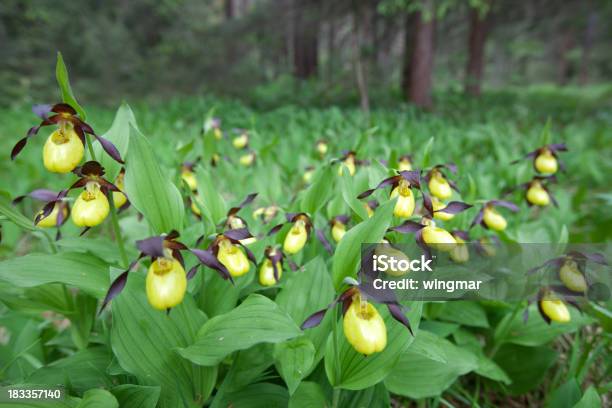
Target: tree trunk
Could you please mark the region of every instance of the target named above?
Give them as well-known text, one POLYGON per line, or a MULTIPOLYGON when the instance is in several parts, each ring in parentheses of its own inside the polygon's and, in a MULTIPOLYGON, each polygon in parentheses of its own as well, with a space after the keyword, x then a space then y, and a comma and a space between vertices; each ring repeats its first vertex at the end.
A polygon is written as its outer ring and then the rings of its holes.
POLYGON ((417 106, 427 108, 432 107, 432 98, 431 94, 434 53, 435 15, 433 0, 427 0, 423 3, 428 13, 428 17, 421 11, 417 12, 415 17, 416 21, 413 42, 413 47, 410 60, 410 73, 408 91, 408 100, 417 106))
POLYGON ((580 84, 586 84, 589 79, 589 71, 590 59, 591 51, 594 39, 597 20, 597 14, 592 11, 588 15, 586 28, 583 42, 582 47, 582 51, 580 71, 580 84))
POLYGON ((411 75, 411 61, 415 42, 414 39, 416 31, 415 29, 416 21, 416 14, 412 13, 406 16, 404 32, 404 57, 401 80, 401 88, 406 100, 410 100, 409 94, 411 75))
POLYGON ((469 53, 466 69, 465 86, 465 91, 468 95, 479 96, 481 92, 481 85, 485 62, 484 55, 486 40, 488 32, 488 17, 489 13, 483 16, 480 10, 476 8, 471 8, 470 15, 469 53))
POLYGON ((235 0, 225 0, 224 8, 226 20, 230 20, 233 19, 236 15, 236 9, 235 0))
POLYGON ((557 83, 561 86, 567 85, 572 75, 572 65, 568 57, 569 52, 575 47, 575 36, 573 30, 572 30, 562 32, 558 52, 558 57, 557 66, 558 70, 557 75, 557 83))
POLYGON ((310 78, 317 75, 318 59, 318 34, 319 28, 317 10, 318 0, 310 0, 301 2, 302 7, 294 11, 295 20, 294 25, 294 73, 297 78, 304 79, 310 78))
POLYGON ((361 51, 362 41, 362 29, 365 29, 364 20, 367 19, 367 14, 362 8, 358 8, 353 15, 353 25, 351 34, 352 40, 354 64, 354 69, 360 97, 360 105, 363 112, 367 115, 369 114, 369 98, 366 72, 362 58, 361 51))

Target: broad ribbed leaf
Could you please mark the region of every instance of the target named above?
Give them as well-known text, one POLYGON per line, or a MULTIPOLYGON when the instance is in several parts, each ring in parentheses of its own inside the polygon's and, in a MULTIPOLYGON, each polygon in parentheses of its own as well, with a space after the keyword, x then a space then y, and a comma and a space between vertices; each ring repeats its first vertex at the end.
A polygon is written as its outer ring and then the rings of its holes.
POLYGON ((59 51, 57 54, 56 73, 56 79, 60 89, 61 93, 62 101, 68 104, 74 108, 78 114, 80 118, 84 121, 86 120, 86 114, 83 108, 79 104, 76 99, 71 88, 69 80, 68 72, 63 59, 62 55, 59 51))
POLYGON ((0 214, 5 216, 9 220, 21 228, 30 231, 34 231, 40 229, 35 226, 33 220, 35 218, 29 219, 19 212, 16 207, 12 205, 9 194, 2 191, 0 191, 0 214))
POLYGON ((77 407, 80 408, 119 408, 119 404, 117 400, 110 392, 103 389, 92 389, 85 392, 82 399, 77 407))
POLYGON ((315 357, 315 348, 311 341, 305 337, 301 337, 290 341, 276 344, 274 352, 274 358, 276 362, 276 368, 287 385, 290 395, 294 393, 301 380, 308 374, 315 357))
POLYGON ((111 359, 110 351, 104 347, 95 347, 88 349, 84 349, 64 358, 57 360, 50 364, 40 368, 28 377, 28 383, 37 384, 63 384, 71 392, 81 394, 89 389, 105 387, 109 387, 113 384, 110 376, 106 375, 105 371, 110 363, 111 359))
POLYGON ((301 211, 313 214, 315 213, 326 203, 333 188, 334 180, 334 168, 330 165, 328 165, 318 171, 317 172, 312 183, 304 193, 301 203, 301 211))
POLYGON ((505 392, 509 392, 512 395, 520 395, 538 387, 541 382, 549 375, 548 370, 558 357, 558 353, 554 350, 548 347, 527 347, 510 344, 505 344, 499 350, 493 359, 507 375, 511 379, 512 383, 504 387, 505 392))
POLYGON ((89 253, 108 262, 112 262, 119 263, 121 259, 117 244, 113 241, 106 238, 88 238, 84 236, 82 237, 66 237, 56 242, 57 246, 69 251, 89 253))
MULTIPOLYGON (((414 340, 405 326, 394 320, 384 305, 375 305, 385 322, 387 330, 387 347, 381 352, 366 356, 359 353, 349 344, 344 335, 341 319, 338 323, 336 336, 329 336, 325 357, 325 367, 329 381, 334 386, 346 389, 355 390, 371 387, 384 379, 392 370, 398 359, 414 340)), ((412 302, 407 316, 415 332, 420 320, 422 308, 422 302, 412 302)))
POLYGON ((302 382, 295 392, 291 397, 289 401, 289 408, 303 408, 324 407, 328 407, 326 397, 320 385, 314 382, 302 382))
POLYGON ((218 186, 214 182, 209 172, 199 165, 196 172, 200 202, 199 203, 204 211, 204 215, 215 225, 222 221, 226 215, 227 209, 226 204, 219 192, 218 186))
POLYGON ((145 386, 129 384, 122 384, 111 389, 112 393, 118 401, 121 407, 140 408, 156 408, 161 389, 159 386, 145 386))
POLYGON ((456 346, 447 340, 439 338, 437 342, 439 348, 445 353, 445 361, 434 360, 411 347, 400 355, 397 363, 389 375, 385 380, 385 384, 390 391, 394 393, 416 399, 440 395, 445 390, 460 376, 478 368, 477 358, 472 352, 456 346))
POLYGON ((489 325, 485 311, 480 304, 469 301, 453 301, 443 304, 442 309, 438 314, 439 318, 442 320, 458 323, 469 326, 485 328, 489 327, 489 325))
POLYGON ((281 309, 271 300, 257 294, 252 294, 243 303, 230 312, 210 319, 200 330, 194 343, 188 347, 180 349, 179 353, 188 360, 201 365, 213 365, 217 364, 234 351, 245 349, 259 343, 277 343, 300 335, 301 331, 288 314, 281 309))
MULTIPOLYGON (((112 124, 110 128, 103 136, 117 148, 122 158, 126 158, 130 137, 130 126, 137 128, 136 120, 130 106, 124 102, 119 108, 116 113, 112 124)), ((95 143, 93 146, 97 160, 104 168, 106 173, 105 177, 111 182, 115 180, 119 173, 122 165, 105 152, 100 143, 95 143)))
POLYGON ((149 141, 140 131, 132 126, 130 133, 129 147, 126 162, 125 190, 133 206, 144 215, 155 234, 167 233, 173 230, 182 230, 184 211, 183 201, 179 191, 159 166, 159 161, 155 156, 149 141))
POLYGON ((332 274, 334 285, 337 290, 341 287, 343 279, 348 276, 356 277, 357 270, 361 259, 361 245, 365 243, 377 243, 383 238, 391 221, 395 200, 392 200, 380 206, 372 217, 352 228, 346 233, 338 245, 333 259, 332 274))
POLYGON ((187 295, 182 304, 172 310, 167 316, 165 312, 153 309, 146 300, 143 276, 133 272, 124 291, 112 303, 113 324, 111 331, 111 342, 113 351, 123 369, 132 374, 138 379, 139 384, 153 386, 162 386, 158 406, 171 408, 182 407, 184 399, 190 407, 201 406, 212 391, 216 380, 216 368, 198 367, 176 355, 176 348, 184 347, 193 342, 198 329, 206 320, 204 314, 198 310, 191 296, 187 295))
POLYGON ((288 404, 289 396, 285 388, 276 384, 266 383, 259 383, 257 384, 252 384, 238 391, 223 395, 222 402, 222 407, 243 408, 286 408, 288 404))
POLYGON ((109 284, 108 265, 99 259, 90 255, 77 253, 40 254, 35 253, 0 262, 0 279, 21 287, 31 287, 49 283, 61 283, 78 288, 97 298, 103 298, 109 284))
POLYGON ((355 191, 354 181, 352 176, 347 171, 343 171, 342 175, 340 176, 340 180, 339 185, 342 196, 347 205, 354 211, 361 220, 367 220, 368 216, 367 212, 364 206, 364 202, 363 202, 356 198, 361 191, 355 191))

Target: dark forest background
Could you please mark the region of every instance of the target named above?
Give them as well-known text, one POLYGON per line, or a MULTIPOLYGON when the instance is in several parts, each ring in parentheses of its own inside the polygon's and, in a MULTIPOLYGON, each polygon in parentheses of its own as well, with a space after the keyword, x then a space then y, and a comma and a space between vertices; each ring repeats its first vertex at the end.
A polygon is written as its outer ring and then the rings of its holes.
POLYGON ((85 101, 115 104, 126 96, 163 99, 177 95, 213 94, 238 97, 258 106, 272 106, 283 103, 309 104, 358 103, 364 110, 377 103, 405 101, 424 107, 431 107, 439 94, 452 92, 477 96, 483 91, 505 90, 528 85, 581 87, 608 82, 612 77, 612 2, 601 0, 301 0, 85 0, 79 1, 1 0, 0 5, 0 105, 48 100, 55 84, 53 67, 57 50, 62 52, 80 97, 85 101))

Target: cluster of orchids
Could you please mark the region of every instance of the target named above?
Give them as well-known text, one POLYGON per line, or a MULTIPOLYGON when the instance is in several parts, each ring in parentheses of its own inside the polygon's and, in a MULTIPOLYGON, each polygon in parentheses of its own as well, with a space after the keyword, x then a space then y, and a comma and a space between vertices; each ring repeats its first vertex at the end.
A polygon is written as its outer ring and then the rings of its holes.
POLYGON ((562 143, 557 144, 549 144, 528 153, 522 158, 511 163, 514 164, 524 159, 528 159, 533 160, 533 167, 537 173, 530 181, 519 185, 509 191, 520 189, 525 191, 525 200, 529 206, 547 207, 551 202, 557 207, 557 203, 550 189, 550 184, 554 183, 557 181, 555 176, 559 169, 564 169, 563 164, 558 157, 558 153, 567 151, 566 145, 562 143))
POLYGON ((33 112, 43 120, 37 125, 29 129, 26 136, 17 142, 11 153, 11 158, 15 159, 26 145, 29 139, 37 135, 42 127, 55 126, 56 128, 47 139, 42 150, 43 166, 52 173, 74 173, 78 178, 70 187, 57 193, 46 189, 37 189, 25 195, 15 198, 14 203, 18 203, 27 197, 46 203, 34 218, 34 224, 42 228, 58 228, 57 239, 61 237, 59 229, 69 217, 76 226, 86 228, 83 232, 102 223, 110 213, 110 198, 117 209, 126 209, 129 203, 123 189, 124 170, 123 169, 113 183, 104 178, 105 170, 97 161, 92 160, 80 165, 84 158, 88 134, 100 143, 104 151, 119 163, 124 164, 119 152, 110 141, 96 134, 91 126, 82 120, 73 107, 65 103, 60 103, 53 105, 34 105, 33 112), (83 189, 70 208, 69 192, 75 189, 83 189))
MULTIPOLYGON (((572 319, 566 302, 580 311, 580 304, 575 300, 586 295, 592 283, 587 273, 587 263, 595 263, 601 265, 609 265, 601 253, 589 253, 578 251, 570 251, 560 256, 549 260, 541 265, 531 269, 528 273, 533 274, 543 270, 553 283, 540 289, 534 299, 530 299, 528 303, 536 300, 540 316, 548 323, 554 322, 567 323, 572 319)), ((525 309, 524 319, 528 319, 528 309, 525 309)))

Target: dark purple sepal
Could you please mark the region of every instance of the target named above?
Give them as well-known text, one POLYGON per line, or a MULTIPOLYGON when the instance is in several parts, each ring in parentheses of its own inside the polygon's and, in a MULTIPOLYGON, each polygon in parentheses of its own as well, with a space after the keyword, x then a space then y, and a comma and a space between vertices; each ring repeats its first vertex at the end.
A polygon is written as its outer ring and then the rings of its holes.
POLYGON ((409 182, 411 186, 414 186, 420 189, 421 185, 421 171, 419 170, 414 170, 406 171, 408 170, 404 171, 400 171, 400 177, 409 182))
POLYGON ((488 203, 496 207, 501 207, 506 208, 514 212, 518 212, 519 211, 519 207, 515 204, 511 202, 503 200, 492 200, 488 203))
POLYGON ((402 324, 409 330, 410 334, 414 337, 414 334, 408 319, 402 311, 401 306, 397 303, 387 303, 387 307, 392 317, 396 320, 402 324))
POLYGON ((122 292, 126 285, 128 276, 130 268, 119 275, 111 284, 107 292, 103 301, 100 309, 98 314, 99 316, 111 300, 112 300, 122 292))
POLYGON ((285 224, 284 222, 273 227, 267 234, 267 236, 270 236, 275 234, 279 232, 285 224))
POLYGON ((303 330, 315 327, 319 325, 322 321, 329 307, 326 308, 318 311, 306 318, 305 320, 300 327, 303 330))
POLYGON ((231 275, 227 269, 216 257, 211 250, 191 249, 190 250, 198 259, 201 263, 208 267, 217 271, 224 280, 229 280, 233 283, 235 283, 231 275))
POLYGON ((95 133, 91 133, 94 137, 101 145, 104 150, 110 156, 116 161, 124 165, 124 161, 121 157, 120 153, 113 143, 101 136, 96 135, 95 133))
POLYGON ((235 214, 243 208, 249 204, 257 197, 258 193, 251 193, 236 207, 231 208, 226 215, 230 216, 235 214))
POLYGON ((414 233, 421 230, 421 229, 425 227, 425 226, 421 224, 414 221, 407 220, 407 221, 398 226, 389 228, 389 231, 393 231, 398 232, 404 234, 410 233, 414 233))
POLYGON ((450 214, 457 214, 466 210, 472 207, 472 205, 462 202, 457 201, 453 201, 449 203, 444 207, 445 208, 435 211, 438 212, 442 212, 450 214))
POLYGON ((330 255, 333 254, 333 248, 329 241, 326 237, 324 231, 319 229, 315 229, 315 234, 317 238, 321 243, 326 250, 330 255))
POLYGON ((188 281, 189 280, 190 280, 195 277, 195 276, 198 271, 201 264, 196 264, 190 269, 186 275, 188 281))
POLYGON ((223 235, 233 241, 238 241, 250 238, 252 238, 252 236, 250 232, 249 232, 247 228, 239 228, 237 229, 230 229, 224 232, 223 231, 223 235))
POLYGON ((44 120, 48 118, 50 113, 52 112, 53 106, 49 104, 37 104, 32 106, 32 112, 41 119, 44 120))
POLYGON ((136 241, 136 245, 140 252, 150 257, 155 258, 161 258, 165 256, 164 251, 164 237, 160 236, 155 236, 142 240, 136 241))

